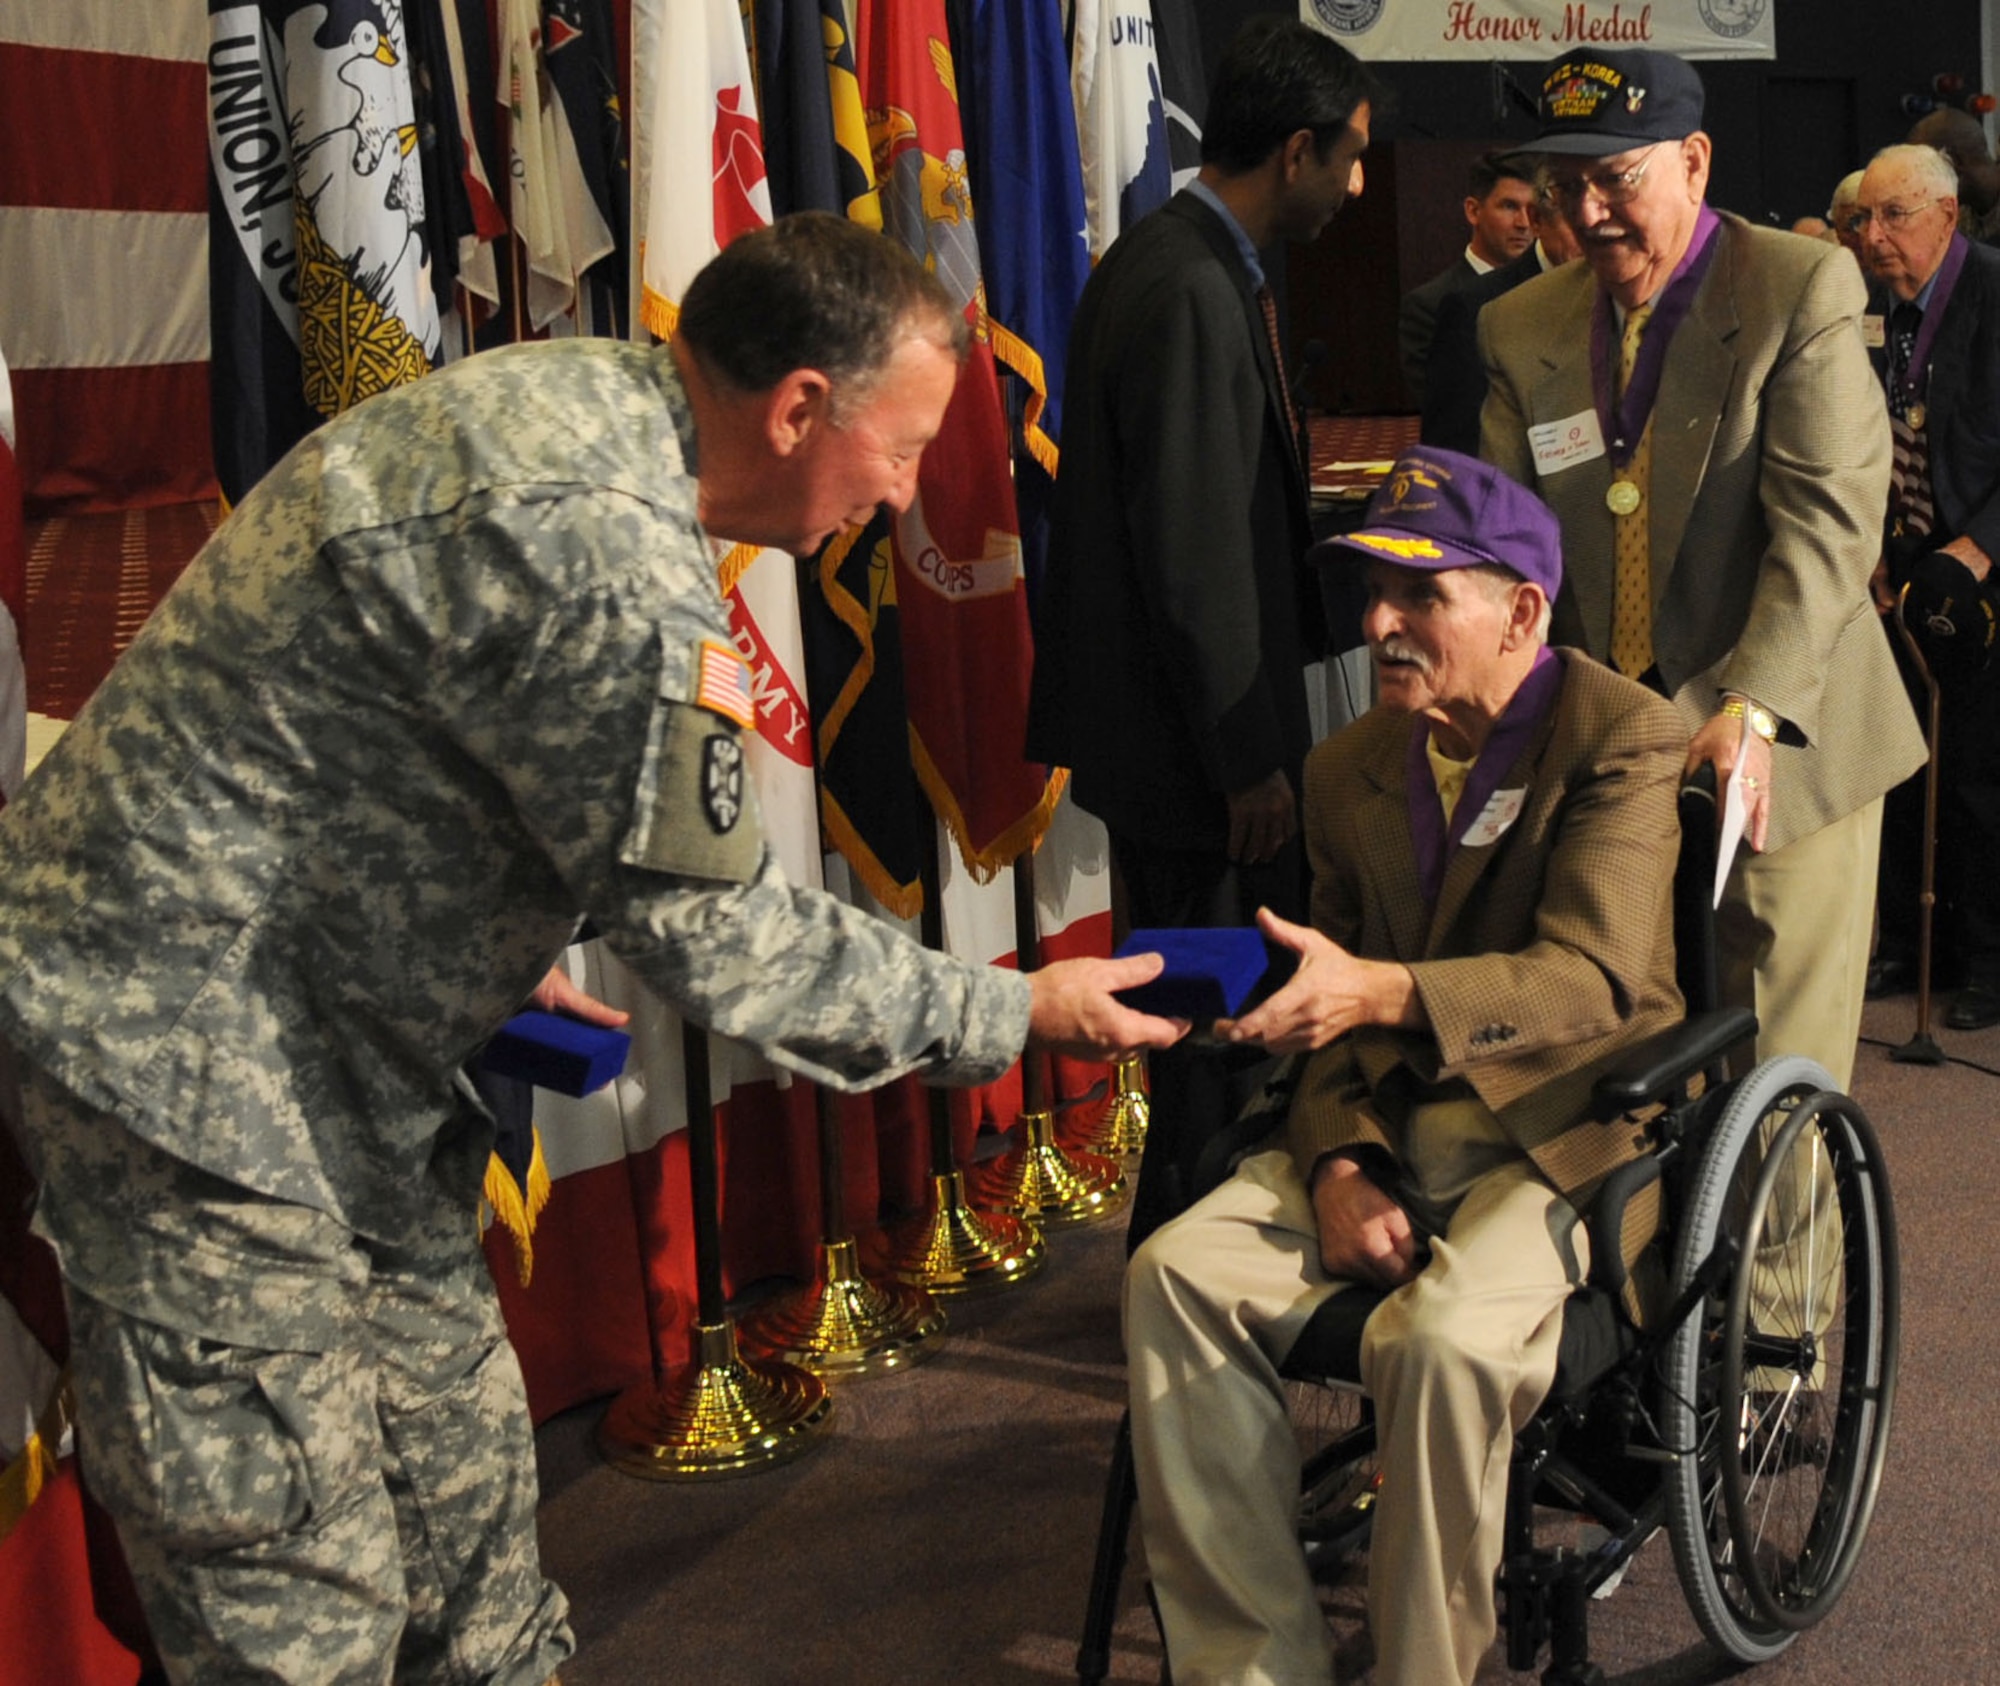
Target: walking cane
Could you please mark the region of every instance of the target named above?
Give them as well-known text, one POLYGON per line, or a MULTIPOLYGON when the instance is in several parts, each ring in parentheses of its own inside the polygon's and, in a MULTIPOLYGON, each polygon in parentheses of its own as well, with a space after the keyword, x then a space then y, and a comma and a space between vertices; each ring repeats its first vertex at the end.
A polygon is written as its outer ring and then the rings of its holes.
POLYGON ((1892 1062, 1931 1065, 1945 1064, 1946 1054, 1930 1033, 1930 1006, 1935 896, 1934 886, 1941 716, 1940 687, 1903 615, 1909 587, 1906 582, 1898 594, 1894 617, 1895 630, 1925 683, 1927 698, 1927 748, 1919 907, 1919 941, 1916 1028, 1909 1041, 1890 1052, 1892 1062))

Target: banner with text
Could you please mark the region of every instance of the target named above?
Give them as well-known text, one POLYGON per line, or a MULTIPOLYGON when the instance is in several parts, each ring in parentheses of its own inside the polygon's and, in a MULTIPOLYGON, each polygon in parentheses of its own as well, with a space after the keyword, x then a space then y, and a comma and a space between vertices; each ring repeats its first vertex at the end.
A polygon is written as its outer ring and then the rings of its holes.
POLYGON ((1691 58, 1775 58, 1775 0, 1442 0, 1299 0, 1302 20, 1336 37, 1362 60, 1543 59, 1568 51, 1595 48, 1648 48, 1691 58))

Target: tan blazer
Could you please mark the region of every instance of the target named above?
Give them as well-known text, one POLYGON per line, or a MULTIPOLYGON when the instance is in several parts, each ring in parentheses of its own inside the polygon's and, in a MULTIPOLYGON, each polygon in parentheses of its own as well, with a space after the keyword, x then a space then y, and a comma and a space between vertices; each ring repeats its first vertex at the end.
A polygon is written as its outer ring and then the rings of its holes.
MULTIPOLYGON (((1925 748, 1866 588, 1878 555, 1890 465, 1888 419, 1858 329, 1866 295, 1857 266, 1842 248, 1755 226, 1724 212, 1714 261, 1672 343, 1653 416, 1650 522, 1655 653, 1661 673, 1689 734, 1711 715, 1724 689, 1751 695, 1781 719, 1768 844, 1774 850, 1864 806, 1923 763, 1925 748)), ((1482 423, 1482 455, 1543 496, 1562 522, 1566 575, 1552 634, 1608 660, 1613 604, 1614 519, 1603 499, 1612 477, 1607 455, 1538 476, 1527 430, 1591 411, 1590 320, 1598 283, 1581 263, 1526 282, 1480 312, 1479 339, 1490 382, 1482 423)))
POLYGON ((1394 1151, 1378 1105, 1411 1077, 1427 1087, 1462 1080, 1559 1191, 1573 1200, 1644 1145, 1634 1127, 1582 1121, 1595 1075, 1628 1045, 1678 1021, 1682 1002, 1674 980, 1670 887, 1679 844, 1675 802, 1687 735, 1670 704, 1573 650, 1558 651, 1567 673, 1558 697, 1498 789, 1524 792, 1519 818, 1491 845, 1454 849, 1434 910, 1421 897, 1406 791, 1406 753, 1418 719, 1379 708, 1315 748, 1305 767, 1305 830, 1314 878, 1313 924, 1355 954, 1409 964, 1431 1028, 1425 1032, 1362 1029, 1309 1056, 1288 1121, 1289 1144, 1304 1175, 1323 1152, 1370 1144, 1394 1151))

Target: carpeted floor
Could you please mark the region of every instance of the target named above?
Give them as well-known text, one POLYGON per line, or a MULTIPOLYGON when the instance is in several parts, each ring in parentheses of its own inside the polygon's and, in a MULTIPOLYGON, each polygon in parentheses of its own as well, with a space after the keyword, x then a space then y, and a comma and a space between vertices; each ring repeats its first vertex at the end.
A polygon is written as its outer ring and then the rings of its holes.
MULTIPOLYGON (((1123 1397, 1115 1292, 1123 1253, 1121 1220, 1051 1235, 1051 1262, 1038 1280, 995 1296, 951 1305, 952 1327, 935 1359, 909 1372, 839 1385, 828 1439, 796 1464, 700 1487, 635 1481, 603 1464, 592 1441, 599 1409, 582 1408, 545 1424, 538 1437, 545 1565, 570 1594, 583 1651, 564 1671, 565 1686, 694 1682, 712 1686, 866 1686, 881 1682, 1007 1686, 1071 1679, 1109 1446, 1123 1397)), ((1991 1366, 1984 1344, 1988 1284, 2000 1279, 1999 1171, 1988 1139, 2000 1090, 2000 1029, 1976 1034, 1937 1033, 1952 1054, 1992 1068, 1894 1066, 1882 1045, 1864 1046, 1854 1088, 1883 1133, 1903 1235, 1903 1367, 1890 1460, 1872 1536, 1852 1586, 1829 1620, 1751 1677, 1771 1685, 2000 1680, 2000 1553, 1992 1538, 2000 1503, 1991 1366)), ((1613 1686, 1691 1686, 1732 1677, 1693 1625, 1663 1536, 1642 1553, 1621 1589, 1594 1610, 1593 1644, 1613 1686)), ((1160 1650, 1137 1572, 1128 1572, 1112 1679, 1157 1680, 1160 1650)), ((1328 1608, 1344 1653, 1362 1646, 1359 1585, 1331 1591, 1328 1608)), ((1914 1022, 1910 1000, 1871 1005, 1866 1030, 1875 1043, 1902 1043, 1914 1022)), ((1493 1654, 1480 1679, 1528 1683, 1493 1654)))
POLYGON ((30 711, 64 721, 72 718, 217 523, 217 505, 204 502, 28 522, 28 629, 25 647, 30 711))

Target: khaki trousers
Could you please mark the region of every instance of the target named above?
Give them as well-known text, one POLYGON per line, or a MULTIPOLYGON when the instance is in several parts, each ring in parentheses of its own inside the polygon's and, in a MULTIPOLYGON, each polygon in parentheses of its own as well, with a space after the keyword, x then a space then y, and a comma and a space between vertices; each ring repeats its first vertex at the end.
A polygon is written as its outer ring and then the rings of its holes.
MULTIPOLYGON (((1317 1307, 1341 1287, 1321 1270, 1312 1203, 1288 1153, 1253 1155, 1230 1180, 1153 1235, 1134 1256, 1126 1278, 1125 1321, 1141 1529, 1177 1686, 1322 1686, 1333 1677, 1330 1639, 1294 1532, 1300 1458, 1278 1366, 1317 1307)), ((1362 1350, 1363 1377, 1376 1402, 1384 1477, 1371 1538, 1368 1603, 1381 1686, 1436 1686, 1470 1681, 1497 1628, 1493 1579, 1501 1553, 1511 1436, 1541 1402, 1554 1375, 1562 1303, 1586 1267, 1586 1242, 1570 1208, 1517 1156, 1483 1172, 1462 1195, 1420 1278, 1391 1296, 1370 1319, 1362 1350)))
POLYGON ((1756 1059, 1795 1054, 1818 1061, 1844 1090, 1850 1082, 1860 1026, 1874 910, 1883 803, 1880 799, 1768 855, 1741 850, 1729 876, 1717 917, 1722 1001, 1752 1007, 1759 1019, 1756 1059))

